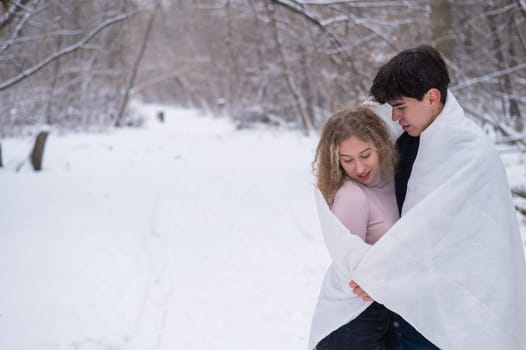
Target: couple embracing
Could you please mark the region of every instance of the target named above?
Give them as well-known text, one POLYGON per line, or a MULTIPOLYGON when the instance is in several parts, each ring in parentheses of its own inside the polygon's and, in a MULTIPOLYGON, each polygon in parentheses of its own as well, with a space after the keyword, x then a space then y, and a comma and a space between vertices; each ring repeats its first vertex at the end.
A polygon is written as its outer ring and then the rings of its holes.
POLYGON ((321 228, 332 262, 325 275, 312 321, 309 349, 326 350, 425 350, 440 349, 477 350, 492 349, 515 350, 526 349, 526 267, 518 224, 504 168, 492 142, 476 125, 465 117, 462 108, 448 89, 449 77, 445 62, 438 51, 427 45, 400 52, 380 68, 369 91, 373 101, 357 107, 344 108, 329 118, 323 127, 313 164, 317 178, 317 204, 321 228), (382 120, 386 110, 396 124, 382 120))

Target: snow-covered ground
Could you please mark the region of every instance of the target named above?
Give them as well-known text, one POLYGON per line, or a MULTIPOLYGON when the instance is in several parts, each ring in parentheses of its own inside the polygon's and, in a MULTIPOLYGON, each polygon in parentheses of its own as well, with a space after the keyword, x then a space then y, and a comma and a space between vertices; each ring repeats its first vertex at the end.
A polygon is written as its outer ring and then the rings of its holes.
MULTIPOLYGON (((141 349, 305 349, 311 315, 322 275, 328 261, 318 229, 313 197, 310 163, 317 138, 283 131, 237 131, 227 120, 201 116, 192 111, 166 110, 166 124, 157 123, 152 117, 144 129, 124 129, 101 135, 50 135, 45 152, 42 173, 34 173, 27 163, 18 174, 14 169, 30 150, 32 140, 3 140, 4 168, 0 174, 0 349, 141 349)), ((142 110, 154 117, 158 109, 152 105, 142 110)))
MULTIPOLYGON (((18 174, 14 169, 31 149, 30 139, 7 139, 2 142, 5 166, 0 173, 0 349, 19 350, 39 349, 60 350, 112 350, 183 349, 187 350, 306 349, 311 315, 328 258, 319 230, 313 199, 311 161, 318 137, 277 130, 236 130, 228 120, 203 116, 193 111, 164 108, 167 122, 161 125, 153 118, 161 107, 151 105, 140 108, 148 116, 145 128, 116 130, 106 134, 50 135, 44 157, 44 171, 35 174, 27 163, 18 174)), ((510 181, 526 180, 523 168, 515 166, 510 155, 510 181)))

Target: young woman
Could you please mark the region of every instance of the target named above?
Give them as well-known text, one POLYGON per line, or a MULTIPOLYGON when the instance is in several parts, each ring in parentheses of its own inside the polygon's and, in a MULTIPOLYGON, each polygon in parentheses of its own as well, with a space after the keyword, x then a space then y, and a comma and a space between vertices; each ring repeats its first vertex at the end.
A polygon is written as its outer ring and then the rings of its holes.
MULTIPOLYGON (((313 165, 317 179, 317 185, 334 215, 343 223, 350 233, 358 236, 369 245, 375 244, 382 236, 399 218, 394 188, 393 173, 396 156, 388 129, 383 120, 366 106, 342 109, 328 119, 322 130, 313 165)), ((379 303, 374 302, 358 315, 348 315, 346 321, 323 338, 316 346, 316 350, 363 350, 367 349, 376 350, 385 349, 391 345, 391 332, 392 312, 379 303)), ((326 319, 331 316, 324 311, 315 312, 315 318, 326 319)), ((349 293, 346 298, 361 298, 367 301, 373 301, 368 295, 355 296, 349 293)), ((341 309, 336 303, 324 310, 341 309)), ((326 277, 324 284, 330 283, 331 278, 326 277)), ((323 297, 325 303, 329 302, 327 297, 323 297)), ((336 298, 341 303, 341 295, 336 298)), ((347 285, 341 288, 351 288, 347 285)))

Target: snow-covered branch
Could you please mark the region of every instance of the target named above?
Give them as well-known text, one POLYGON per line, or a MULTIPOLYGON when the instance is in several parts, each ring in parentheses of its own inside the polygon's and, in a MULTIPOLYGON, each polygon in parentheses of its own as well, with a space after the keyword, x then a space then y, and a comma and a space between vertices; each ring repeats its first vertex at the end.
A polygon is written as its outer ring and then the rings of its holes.
MULTIPOLYGON (((11 39, 1 42, 0 43, 0 48, 4 47, 4 45, 8 45, 12 46, 12 45, 28 43, 29 42, 42 40, 48 38, 62 36, 77 36, 83 33, 79 30, 60 30, 58 31, 52 32, 44 34, 27 36, 19 37, 15 39, 11 39)), ((1 52, 4 49, 0 49, 1 52)))
POLYGON ((502 137, 494 141, 498 144, 503 143, 519 142, 526 143, 526 133, 522 134, 517 134, 512 136, 508 136, 502 137))
POLYGON ((29 68, 12 78, 0 83, 0 91, 4 90, 16 84, 35 73, 39 71, 50 63, 63 56, 76 51, 80 49, 101 31, 107 27, 124 20, 128 18, 133 14, 129 13, 126 13, 115 17, 107 19, 107 20, 101 23, 90 32, 82 39, 75 43, 51 55, 35 65, 29 68))
MULTIPOLYGON (((356 69, 354 61, 350 56, 345 47, 332 31, 326 26, 322 22, 316 15, 305 8, 302 4, 295 0, 272 0, 273 2, 286 8, 297 14, 301 15, 308 21, 316 26, 320 30, 328 36, 330 40, 335 46, 339 48, 338 52, 344 59, 345 63, 350 70, 356 75, 360 75, 363 73, 358 69, 356 69)), ((385 40, 381 35, 377 33, 382 40, 385 40)), ((365 80, 366 78, 364 75, 363 77, 365 80)))
MULTIPOLYGON (((396 51, 396 49, 386 35, 371 25, 371 22, 375 22, 384 25, 399 25, 403 23, 410 23, 412 20, 398 20, 387 22, 382 22, 378 20, 371 20, 360 18, 351 14, 337 16, 325 20, 319 19, 312 13, 303 6, 302 5, 306 2, 297 0, 273 0, 279 3, 290 8, 295 12, 304 16, 324 32, 328 34, 333 42, 343 50, 341 51, 350 63, 352 60, 344 49, 342 44, 340 42, 327 27, 332 24, 339 22, 345 22, 350 21, 364 28, 377 36, 381 40, 387 44, 390 48, 396 51)), ((352 62, 350 66, 353 67, 352 62)))
MULTIPOLYGON (((25 0, 15 1, 13 0, 8 3, 7 7, 7 11, 0 16, 0 31, 2 31, 12 20, 18 12, 22 11, 27 12, 31 11, 25 6, 31 2, 31 0, 25 0)), ((41 0, 37 0, 37 2, 39 1, 41 0)))
POLYGON ((489 81, 492 79, 501 77, 526 68, 526 63, 522 63, 512 67, 474 78, 468 79, 450 87, 451 91, 456 91, 471 86, 481 83, 489 81))
POLYGON ((464 105, 463 107, 466 113, 472 117, 480 120, 492 126, 496 130, 497 130, 503 135, 500 139, 496 140, 496 143, 519 142, 526 146, 526 135, 522 133, 518 132, 512 128, 502 123, 496 121, 486 114, 477 112, 472 109, 468 106, 464 105))
POLYGON ((297 2, 303 5, 323 5, 346 4, 353 7, 371 8, 372 7, 403 7, 407 6, 407 1, 366 1, 344 0, 298 0, 297 2))
POLYGON ((403 24, 407 24, 414 23, 414 19, 400 19, 394 20, 384 21, 377 19, 370 19, 360 18, 352 15, 351 13, 347 15, 341 15, 330 18, 325 19, 320 22, 324 26, 342 22, 346 22, 350 20, 359 25, 369 28, 370 24, 374 24, 393 27, 399 26, 403 24))
POLYGON ((327 34, 332 42, 338 47, 341 48, 341 52, 344 57, 348 63, 352 66, 352 61, 351 59, 344 49, 344 47, 335 35, 331 31, 326 28, 316 16, 300 5, 296 1, 284 0, 271 0, 275 3, 288 9, 297 14, 299 14, 313 24, 323 32, 327 34))
MULTIPOLYGON (((38 0, 33 4, 33 8, 29 9, 29 8, 25 10, 22 18, 16 25, 9 39, 0 44, 0 52, 5 51, 13 42, 19 34, 20 32, 29 20, 31 18, 43 9, 36 10, 36 9, 40 2, 40 0, 38 0)), ((48 6, 44 6, 44 8, 46 7, 48 6)))
POLYGON ((512 3, 499 8, 493 9, 482 13, 477 16, 475 16, 469 20, 464 23, 464 26, 472 25, 473 23, 478 21, 482 18, 494 16, 504 13, 517 8, 517 5, 512 3))

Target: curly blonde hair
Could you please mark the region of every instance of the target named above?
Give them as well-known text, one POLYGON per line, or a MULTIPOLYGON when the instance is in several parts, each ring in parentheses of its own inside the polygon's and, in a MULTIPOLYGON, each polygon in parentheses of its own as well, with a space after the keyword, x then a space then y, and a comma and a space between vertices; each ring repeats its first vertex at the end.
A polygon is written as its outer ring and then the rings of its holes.
POLYGON ((340 164, 339 153, 339 144, 353 135, 363 141, 372 143, 378 153, 380 164, 381 174, 384 180, 391 182, 397 157, 387 126, 383 120, 372 110, 364 106, 357 107, 347 107, 337 112, 326 121, 321 131, 320 138, 316 151, 315 158, 312 164, 317 181, 317 185, 329 204, 333 203, 334 195, 348 177, 340 164))

